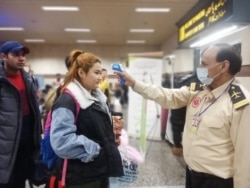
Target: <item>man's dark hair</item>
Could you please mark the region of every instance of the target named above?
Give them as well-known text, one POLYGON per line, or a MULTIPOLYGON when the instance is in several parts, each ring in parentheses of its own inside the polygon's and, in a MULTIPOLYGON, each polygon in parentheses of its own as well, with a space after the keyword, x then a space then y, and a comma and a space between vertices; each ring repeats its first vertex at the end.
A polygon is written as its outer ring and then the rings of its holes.
POLYGON ((218 52, 216 59, 216 61, 221 62, 225 60, 228 60, 230 64, 229 67, 229 71, 231 75, 234 75, 241 70, 242 63, 242 59, 240 54, 238 50, 233 46, 226 44, 216 44, 215 46, 219 48, 220 50, 218 52))

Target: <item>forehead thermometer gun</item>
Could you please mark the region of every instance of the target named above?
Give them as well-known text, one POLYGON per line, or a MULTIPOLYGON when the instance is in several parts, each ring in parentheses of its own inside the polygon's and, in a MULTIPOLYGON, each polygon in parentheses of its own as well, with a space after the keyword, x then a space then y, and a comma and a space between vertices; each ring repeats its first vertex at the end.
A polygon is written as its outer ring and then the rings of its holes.
MULTIPOLYGON (((111 69, 119 72, 123 72, 124 71, 121 64, 115 63, 114 63, 110 66, 113 68, 111 69)), ((120 84, 125 84, 125 81, 123 77, 120 77, 120 84)))

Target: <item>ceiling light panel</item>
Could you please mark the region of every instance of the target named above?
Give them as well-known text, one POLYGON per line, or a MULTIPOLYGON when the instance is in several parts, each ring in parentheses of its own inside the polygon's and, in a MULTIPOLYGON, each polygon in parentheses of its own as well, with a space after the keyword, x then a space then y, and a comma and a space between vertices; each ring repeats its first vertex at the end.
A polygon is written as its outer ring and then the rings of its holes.
POLYGON ((215 41, 230 35, 243 29, 245 29, 245 27, 239 27, 235 25, 229 27, 227 27, 211 34, 212 35, 209 35, 198 41, 191 44, 190 47, 192 48, 196 47, 200 47, 215 41))
POLYGON ((0 31, 23 31, 24 29, 20 27, 0 27, 0 31))
POLYGON ((79 11, 79 8, 77 7, 71 6, 67 7, 69 6, 42 6, 42 9, 45 11, 79 11))
POLYGON ((96 43, 96 40, 76 40, 77 43, 96 43))
POLYGON ((43 39, 25 39, 24 41, 28 43, 42 43, 46 41, 43 39))
POLYGON ((152 33, 156 30, 152 29, 130 29, 130 32, 135 33, 152 33))
POLYGON ((156 13, 156 12, 160 13, 169 12, 170 10, 170 8, 137 8, 136 7, 135 12, 146 12, 150 13, 148 12, 156 13))
POLYGON ((127 43, 130 44, 144 44, 145 42, 145 40, 127 40, 127 43))
POLYGON ((90 32, 90 29, 86 28, 65 28, 64 30, 67 32, 90 32))

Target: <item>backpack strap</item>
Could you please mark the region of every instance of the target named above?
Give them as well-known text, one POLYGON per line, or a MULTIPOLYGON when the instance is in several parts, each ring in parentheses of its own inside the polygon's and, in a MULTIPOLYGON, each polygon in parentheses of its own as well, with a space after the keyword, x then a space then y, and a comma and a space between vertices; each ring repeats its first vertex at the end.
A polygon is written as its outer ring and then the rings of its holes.
MULTIPOLYGON (((67 89, 62 92, 65 93, 66 93, 70 95, 70 97, 71 95, 74 101, 76 106, 76 110, 75 123, 76 123, 78 115, 80 110, 80 106, 78 102, 75 97, 70 90, 67 89)), ((63 165, 62 176, 61 183, 62 187, 65 187, 66 174, 68 163, 68 159, 64 159, 63 165)))
POLYGON ((63 187, 65 187, 66 175, 67 168, 68 164, 68 159, 64 159, 63 166, 62 176, 61 183, 63 187))
POLYGON ((75 122, 76 124, 76 120, 78 116, 80 109, 80 105, 76 99, 75 97, 70 90, 66 89, 62 92, 65 93, 66 93, 70 95, 73 99, 75 103, 76 107, 76 113, 75 122))

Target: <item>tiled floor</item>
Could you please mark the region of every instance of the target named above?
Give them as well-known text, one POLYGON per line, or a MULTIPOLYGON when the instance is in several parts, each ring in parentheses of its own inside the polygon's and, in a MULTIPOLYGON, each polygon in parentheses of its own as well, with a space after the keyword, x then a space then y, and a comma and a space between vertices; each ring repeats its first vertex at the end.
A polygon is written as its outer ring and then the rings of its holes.
MULTIPOLYGON (((162 141, 148 141, 147 146, 147 154, 145 158, 145 162, 139 166, 139 171, 137 180, 133 183, 125 187, 132 188, 184 188, 185 182, 185 163, 183 157, 179 157, 172 154, 171 148, 167 142, 164 140, 162 141)), ((129 143, 137 148, 138 148, 139 142, 136 138, 130 138, 129 143)), ((127 109, 123 109, 124 123, 126 126, 127 116, 127 109)), ((112 188, 120 188, 118 187, 111 187, 112 188)))
MULTIPOLYGON (((132 184, 127 187, 132 188, 184 188, 185 182, 185 163, 183 157, 179 157, 172 154, 171 148, 169 144, 164 140, 162 141, 148 141, 147 146, 147 154, 145 158, 145 162, 139 166, 139 170, 138 179, 132 184)), ((139 142, 136 138, 130 138, 130 144, 138 148, 139 142)), ((126 120, 127 114, 127 108, 123 108, 124 120, 124 124, 126 124, 127 118, 126 120)))
MULTIPOLYGON (((168 144, 164 141, 149 141, 147 145, 148 145, 148 151, 144 162, 139 166, 139 170, 138 179, 132 184, 128 187, 137 187, 144 188, 148 187, 161 188, 184 188, 185 180, 185 163, 182 157, 177 157, 172 154, 171 149, 168 144)), ((136 142, 130 139, 131 143, 136 142)))

